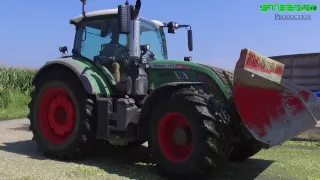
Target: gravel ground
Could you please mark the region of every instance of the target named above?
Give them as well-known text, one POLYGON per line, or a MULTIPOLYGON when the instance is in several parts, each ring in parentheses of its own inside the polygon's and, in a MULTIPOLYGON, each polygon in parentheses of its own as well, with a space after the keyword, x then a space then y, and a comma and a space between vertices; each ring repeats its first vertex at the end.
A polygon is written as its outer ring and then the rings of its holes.
MULTIPOLYGON (((79 162, 62 162, 48 159, 44 157, 37 151, 36 144, 31 141, 32 135, 28 130, 29 122, 25 120, 13 120, 0 122, 0 179, 11 180, 30 180, 36 179, 43 180, 88 179, 110 179, 114 180, 127 179, 150 179, 155 180, 162 179, 157 173, 149 158, 146 154, 145 148, 140 148, 131 150, 125 149, 113 149, 103 150, 105 154, 79 162)), ((231 164, 227 165, 229 169, 213 179, 270 179, 279 178, 282 172, 277 172, 278 167, 275 164, 273 169, 268 167, 276 160, 268 157, 272 152, 274 148, 258 153, 257 156, 243 163, 231 164)), ((280 167, 285 167, 285 162, 277 162, 280 167)), ((279 153, 287 152, 289 150, 279 148, 279 153)), ((320 154, 319 148, 309 152, 320 154)), ((291 179, 288 177, 286 178, 286 173, 279 179, 291 179)), ((315 164, 320 165, 320 160, 315 164)), ((314 164, 310 167, 316 167, 314 164)))
POLYGON ((299 135, 295 138, 292 140, 298 140, 298 141, 302 140, 309 141, 320 141, 320 120, 315 127, 310 129, 299 135))
POLYGON ((116 153, 113 148, 110 152, 104 152, 110 155, 104 156, 94 157, 89 160, 85 160, 81 162, 62 162, 48 159, 40 154, 35 143, 31 140, 32 134, 28 129, 29 124, 28 120, 25 119, 21 120, 0 121, 0 179, 27 180, 35 179, 44 180, 87 179, 110 179, 114 180, 127 179, 162 179, 155 173, 144 174, 150 170, 153 170, 152 166, 148 166, 147 162, 137 162, 131 157, 143 157, 139 160, 143 160, 144 152, 143 150, 134 150, 131 152, 120 152, 123 150, 118 148, 116 153))

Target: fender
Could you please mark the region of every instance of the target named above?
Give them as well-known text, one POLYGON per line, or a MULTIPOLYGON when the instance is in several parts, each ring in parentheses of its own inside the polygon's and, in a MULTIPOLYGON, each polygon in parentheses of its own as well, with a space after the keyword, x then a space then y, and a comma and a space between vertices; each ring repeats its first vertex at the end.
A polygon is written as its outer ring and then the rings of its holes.
POLYGON ((112 75, 107 68, 103 67, 99 65, 94 65, 90 62, 88 62, 84 60, 72 58, 71 57, 69 58, 60 58, 54 61, 49 61, 38 70, 33 80, 33 85, 37 80, 38 78, 43 72, 53 68, 57 68, 58 69, 62 67, 66 68, 70 70, 76 74, 79 78, 81 82, 87 93, 92 94, 103 94, 109 96, 110 96, 112 90, 111 86, 115 85, 115 81, 112 75))
POLYGON ((172 82, 170 83, 166 83, 159 86, 159 87, 152 91, 150 93, 143 101, 143 105, 141 110, 139 123, 138 127, 139 137, 140 139, 144 139, 147 135, 148 129, 148 123, 149 117, 152 112, 151 113, 154 103, 158 102, 157 98, 162 97, 159 95, 167 93, 174 89, 178 89, 192 86, 193 85, 201 85, 204 83, 202 82, 172 82))

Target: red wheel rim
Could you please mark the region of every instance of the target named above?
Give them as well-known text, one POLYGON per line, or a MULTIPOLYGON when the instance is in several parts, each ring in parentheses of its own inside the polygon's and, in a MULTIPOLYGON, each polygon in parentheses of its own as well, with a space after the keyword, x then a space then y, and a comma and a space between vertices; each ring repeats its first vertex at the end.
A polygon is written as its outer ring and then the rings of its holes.
POLYGON ((193 149, 193 137, 191 140, 188 144, 180 145, 175 142, 174 138, 174 134, 175 132, 178 128, 187 127, 191 129, 189 122, 187 120, 182 114, 173 112, 167 114, 160 120, 158 132, 158 139, 160 146, 161 149, 165 157, 169 160, 176 163, 180 163, 187 160, 191 154, 193 149))
POLYGON ((61 144, 66 142, 70 137, 73 131, 75 123, 75 107, 68 92, 62 88, 52 88, 45 92, 40 103, 39 110, 39 123, 41 131, 48 141, 55 144, 61 144))

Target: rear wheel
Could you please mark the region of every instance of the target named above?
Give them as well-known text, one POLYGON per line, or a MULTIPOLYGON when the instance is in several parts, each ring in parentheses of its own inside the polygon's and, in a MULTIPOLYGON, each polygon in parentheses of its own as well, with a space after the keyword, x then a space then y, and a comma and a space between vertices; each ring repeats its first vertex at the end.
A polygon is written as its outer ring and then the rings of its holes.
POLYGON ((29 117, 30 121, 30 128, 33 132, 34 138, 40 149, 44 154, 52 157, 56 157, 64 159, 75 159, 89 153, 95 141, 94 130, 95 123, 93 115, 94 105, 94 100, 89 98, 84 90, 80 81, 73 73, 65 69, 61 69, 57 70, 51 70, 44 72, 34 85, 34 90, 31 95, 32 99, 29 105, 30 111, 29 117))
POLYGON ((207 99, 205 95, 196 94, 194 90, 190 88, 191 89, 182 89, 172 92, 171 96, 167 96, 154 108, 149 124, 149 146, 151 149, 152 155, 157 166, 161 173, 168 177, 172 177, 176 178, 187 177, 197 174, 208 167, 219 167, 226 159, 226 152, 228 141, 228 135, 225 130, 229 120, 226 116, 218 111, 210 112, 213 108, 208 108, 207 99))

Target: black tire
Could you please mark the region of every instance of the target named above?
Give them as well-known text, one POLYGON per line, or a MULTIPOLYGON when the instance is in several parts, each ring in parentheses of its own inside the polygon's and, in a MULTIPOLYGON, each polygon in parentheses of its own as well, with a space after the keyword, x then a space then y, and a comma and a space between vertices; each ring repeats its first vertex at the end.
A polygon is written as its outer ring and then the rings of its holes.
POLYGON ((127 147, 133 148, 142 146, 146 141, 135 141, 133 142, 129 142, 128 145, 124 146, 127 147))
MULTIPOLYGON (((31 101, 29 104, 30 113, 28 117, 30 120, 30 129, 34 135, 33 140, 35 140, 41 152, 52 158, 58 158, 64 160, 69 160, 78 159, 86 155, 89 155, 93 150, 94 145, 96 145, 95 130, 96 126, 95 115, 95 102, 93 98, 89 98, 89 96, 85 91, 78 77, 67 69, 61 68, 63 69, 52 69, 44 72, 34 85, 34 89, 31 94, 31 101), (69 132, 69 137, 65 137, 65 142, 59 143, 54 142, 45 136, 43 132, 48 134, 53 132, 48 130, 49 125, 42 119, 47 119, 48 115, 46 116, 40 115, 46 118, 40 118, 39 111, 41 110, 40 103, 45 94, 56 87, 59 87, 66 92, 73 103, 75 117, 73 122, 74 122, 73 130, 69 132), (47 131, 41 130, 46 127, 47 131)), ((50 139, 59 138, 58 136, 53 138, 53 134, 50 139)))
POLYGON ((208 96, 196 93, 193 88, 185 88, 183 89, 173 90, 170 94, 166 94, 158 104, 153 109, 149 124, 149 145, 154 162, 155 162, 160 173, 165 176, 171 178, 189 178, 199 174, 203 170, 209 168, 222 166, 227 159, 227 155, 226 151, 228 148, 228 134, 226 130, 228 127, 229 120, 226 115, 219 112, 221 110, 213 111, 215 105, 208 104, 208 96), (189 157, 185 160, 181 162, 174 162, 164 154, 159 143, 158 131, 160 122, 165 115, 173 112, 179 113, 185 117, 191 127, 192 134, 194 143, 192 151, 189 157))
POLYGON ((252 140, 249 140, 242 142, 233 143, 232 147, 231 147, 232 149, 228 158, 229 161, 232 162, 238 162, 243 161, 253 156, 259 152, 262 148, 261 143, 260 143, 254 139, 250 139, 252 140))

